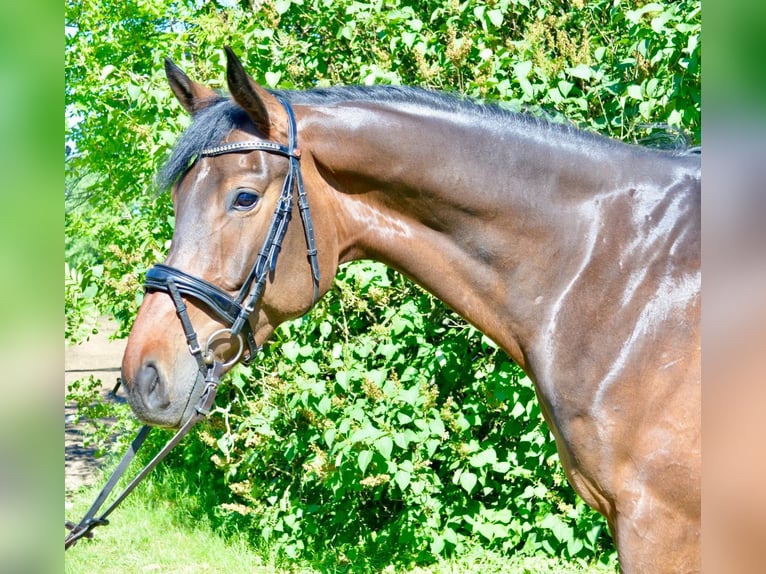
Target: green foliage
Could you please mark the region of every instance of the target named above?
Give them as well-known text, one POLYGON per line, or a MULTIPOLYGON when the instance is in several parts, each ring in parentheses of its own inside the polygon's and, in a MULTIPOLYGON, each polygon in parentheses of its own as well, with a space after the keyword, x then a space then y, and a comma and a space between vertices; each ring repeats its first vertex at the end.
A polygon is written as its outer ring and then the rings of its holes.
POLYGON ((487 548, 593 559, 612 546, 601 519, 577 500, 566 484, 551 436, 541 417, 531 383, 508 358, 476 330, 458 321, 442 304, 382 265, 368 262, 343 267, 334 290, 311 314, 278 330, 275 344, 258 363, 255 385, 248 371, 234 374, 228 397, 220 399, 223 427, 203 434, 202 438, 219 451, 212 459, 225 475, 231 493, 221 508, 241 513, 248 530, 278 546, 289 556, 322 552, 335 567, 349 560, 357 565, 397 547, 396 561, 419 563, 463 550, 468 540, 480 539, 487 548))
POLYGON ((86 378, 76 380, 69 384, 66 395, 66 401, 73 404, 76 408, 76 419, 73 423, 83 425, 84 446, 95 449, 95 456, 99 457, 110 453, 124 450, 128 445, 138 425, 127 404, 108 400, 104 400, 102 393, 102 381, 91 375, 86 378))
MULTIPOLYGON (((105 312, 118 318, 124 336, 141 300, 143 271, 165 256, 174 225, 169 197, 155 195, 152 176, 189 120, 173 98, 164 78, 162 59, 169 55, 192 76, 220 89, 224 86, 224 44, 231 44, 258 82, 286 88, 359 83, 404 83, 454 91, 555 118, 566 118, 584 127, 630 141, 645 137, 647 124, 666 124, 691 132, 694 143, 700 138, 700 2, 685 0, 668 4, 614 0, 559 2, 551 0, 429 1, 279 0, 232 3, 150 0, 67 0, 66 5, 66 302, 68 339, 84 339, 94 316, 105 312)), ((344 267, 333 290, 307 317, 279 328, 271 347, 251 370, 237 369, 221 393, 219 413, 170 457, 169 465, 187 469, 206 488, 219 525, 240 528, 294 556, 320 549, 330 565, 362 564, 383 558, 395 544, 401 564, 458 553, 475 540, 499 552, 538 552, 589 560, 612 556, 604 521, 577 499, 566 483, 528 379, 492 343, 411 283, 376 264, 360 263, 344 267)), ((88 387, 72 391, 87 405, 88 387)))
MULTIPOLYGON (((323 563, 321 555, 295 559, 286 556, 262 541, 255 545, 240 533, 224 533, 203 515, 199 514, 200 505, 204 505, 198 489, 176 481, 173 473, 166 472, 161 465, 155 472, 152 481, 143 483, 112 517, 109 527, 96 529, 93 540, 84 540, 64 555, 64 572, 68 574, 121 574, 128 572, 158 571, 163 573, 250 574, 326 574, 346 571, 363 572, 362 568, 352 567, 332 569, 323 563)), ((374 570, 383 574, 614 574, 614 565, 588 564, 542 556, 527 557, 515 556, 509 560, 508 556, 474 544, 459 555, 442 559, 423 567, 400 567, 389 563, 374 570)), ((72 515, 82 516, 98 492, 99 487, 83 490, 72 497, 72 515)))

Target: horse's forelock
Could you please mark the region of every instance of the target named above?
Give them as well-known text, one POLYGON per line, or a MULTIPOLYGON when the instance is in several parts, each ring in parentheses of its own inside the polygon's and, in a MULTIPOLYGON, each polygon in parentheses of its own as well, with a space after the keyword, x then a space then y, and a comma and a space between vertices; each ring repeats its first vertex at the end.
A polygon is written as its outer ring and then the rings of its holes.
POLYGON ((245 125, 247 121, 247 114, 234 102, 228 98, 222 97, 196 115, 192 123, 181 136, 175 146, 169 158, 159 172, 156 181, 157 189, 162 192, 170 188, 189 168, 203 149, 219 144, 232 129, 245 125))

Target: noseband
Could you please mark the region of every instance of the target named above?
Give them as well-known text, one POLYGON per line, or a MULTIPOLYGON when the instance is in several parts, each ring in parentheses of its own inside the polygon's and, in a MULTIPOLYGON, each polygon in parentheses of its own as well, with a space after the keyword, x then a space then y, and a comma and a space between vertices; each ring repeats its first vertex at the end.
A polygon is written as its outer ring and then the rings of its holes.
POLYGON ((300 150, 297 146, 297 130, 293 110, 287 101, 277 96, 287 114, 288 146, 273 142, 255 140, 223 144, 202 150, 199 157, 209 157, 232 153, 261 151, 285 157, 289 160, 289 166, 264 244, 238 295, 234 297, 209 282, 167 265, 157 264, 148 270, 145 281, 146 291, 164 291, 171 296, 184 329, 190 351, 197 361, 203 374, 210 360, 200 348, 181 296, 187 296, 201 302, 228 326, 228 332, 232 338, 238 338, 242 334, 247 342, 248 354, 242 358, 247 365, 261 349, 255 341, 248 319, 262 295, 269 273, 274 271, 287 227, 292 215, 294 190, 297 190, 299 212, 302 220, 313 283, 312 305, 318 300, 320 274, 312 220, 300 170, 300 150))

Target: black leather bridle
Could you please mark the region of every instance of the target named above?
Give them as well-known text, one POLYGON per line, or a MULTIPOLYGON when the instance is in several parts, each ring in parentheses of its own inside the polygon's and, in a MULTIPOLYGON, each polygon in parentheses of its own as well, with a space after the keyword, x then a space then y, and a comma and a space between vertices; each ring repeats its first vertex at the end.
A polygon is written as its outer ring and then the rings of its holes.
POLYGON ((285 233, 292 214, 294 190, 297 190, 299 212, 302 220, 313 282, 312 306, 318 299, 320 274, 312 220, 300 170, 300 150, 297 146, 297 130, 293 110, 286 100, 276 96, 286 111, 288 120, 288 146, 273 142, 255 140, 223 144, 205 149, 200 154, 200 158, 256 150, 283 156, 289 159, 289 167, 264 244, 238 295, 234 298, 216 286, 202 279, 194 277, 168 265, 156 264, 146 274, 145 286, 148 291, 164 291, 171 295, 183 324, 190 350, 202 368, 204 361, 196 336, 179 304, 181 294, 201 302, 217 315, 225 324, 229 325, 228 331, 232 337, 238 337, 242 332, 248 345, 248 354, 242 358, 246 365, 254 358, 259 349, 254 339, 248 320, 263 292, 269 273, 274 271, 285 233))
POLYGON ((92 530, 97 526, 108 524, 107 517, 186 434, 200 420, 208 414, 213 406, 222 371, 241 358, 246 365, 253 360, 260 348, 256 343, 248 319, 262 295, 269 273, 274 271, 293 208, 293 196, 297 192, 299 212, 302 219, 313 283, 313 304, 318 300, 320 274, 312 220, 300 170, 300 151, 297 145, 297 129, 293 111, 287 100, 276 96, 288 114, 288 146, 273 142, 256 140, 223 144, 202 150, 199 157, 207 157, 239 152, 262 151, 286 157, 289 161, 289 167, 264 244, 238 295, 233 298, 226 292, 211 283, 164 264, 155 264, 146 274, 145 287, 147 291, 167 292, 173 301, 184 331, 190 351, 197 361, 205 386, 191 416, 166 444, 129 484, 110 506, 98 516, 96 515, 145 440, 152 427, 143 426, 95 501, 78 524, 66 523, 71 531, 65 539, 65 551, 83 537, 92 537, 92 530), (229 326, 210 335, 204 349, 200 348, 197 336, 189 318, 183 296, 194 298, 203 304, 229 326), (211 345, 219 334, 227 334, 239 342, 237 353, 225 362, 218 360, 211 350, 211 345), (242 333, 247 341, 248 354, 243 356, 242 333))

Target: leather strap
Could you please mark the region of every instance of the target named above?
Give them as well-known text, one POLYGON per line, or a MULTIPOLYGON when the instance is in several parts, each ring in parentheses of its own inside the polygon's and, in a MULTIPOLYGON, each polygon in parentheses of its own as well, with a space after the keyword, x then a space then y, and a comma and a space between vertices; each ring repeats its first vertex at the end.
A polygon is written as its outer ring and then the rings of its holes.
POLYGON ((168 290, 176 308, 177 314, 181 322, 186 337, 188 349, 197 362, 200 372, 205 372, 206 365, 198 340, 197 335, 188 316, 187 308, 177 288, 173 279, 169 277, 167 281, 168 290))
POLYGON ((92 538, 92 531, 95 527, 109 524, 107 518, 135 488, 165 457, 181 440, 199 420, 208 415, 214 403, 221 374, 224 365, 216 361, 208 370, 205 380, 205 388, 195 407, 195 412, 166 444, 134 478, 123 491, 107 508, 100 516, 96 517, 97 513, 126 470, 153 427, 146 425, 141 428, 129 448, 92 505, 77 525, 67 521, 66 525, 70 532, 65 539, 65 550, 71 547, 82 537, 92 538))
POLYGON ((71 531, 65 540, 65 550, 74 544, 80 538, 84 536, 92 538, 91 530, 97 526, 108 524, 105 514, 95 519, 96 514, 118 482, 151 430, 150 426, 144 425, 140 430, 109 479, 89 509, 77 525, 70 522, 66 523, 67 528, 71 531))

